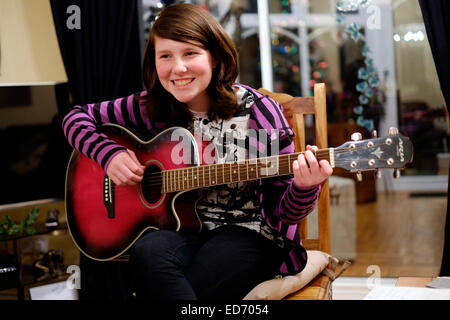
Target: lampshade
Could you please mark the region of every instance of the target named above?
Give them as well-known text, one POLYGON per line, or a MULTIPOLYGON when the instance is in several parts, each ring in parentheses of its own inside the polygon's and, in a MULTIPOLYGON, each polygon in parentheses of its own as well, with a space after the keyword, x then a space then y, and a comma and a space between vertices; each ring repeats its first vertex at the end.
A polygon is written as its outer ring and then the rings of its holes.
POLYGON ((68 82, 58 43, 49 0, 0 0, 0 86, 19 86, 50 85, 63 82, 68 82))

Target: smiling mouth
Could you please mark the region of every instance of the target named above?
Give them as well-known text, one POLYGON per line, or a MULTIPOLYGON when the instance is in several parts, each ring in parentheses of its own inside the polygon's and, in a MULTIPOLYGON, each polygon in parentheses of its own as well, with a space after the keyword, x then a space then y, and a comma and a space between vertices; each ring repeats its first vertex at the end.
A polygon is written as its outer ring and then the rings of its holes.
POLYGON ((192 78, 190 79, 176 80, 172 80, 173 83, 177 86, 185 86, 191 83, 194 79, 192 78))

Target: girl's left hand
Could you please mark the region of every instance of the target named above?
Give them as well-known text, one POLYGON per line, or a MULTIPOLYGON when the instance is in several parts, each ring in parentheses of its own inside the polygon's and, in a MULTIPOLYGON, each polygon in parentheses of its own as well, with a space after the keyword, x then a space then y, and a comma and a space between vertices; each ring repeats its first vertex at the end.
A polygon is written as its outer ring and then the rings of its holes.
POLYGON ((297 159, 293 163, 294 182, 296 186, 301 187, 305 187, 317 185, 321 183, 331 175, 333 171, 333 169, 327 160, 322 160, 318 161, 313 152, 319 149, 315 146, 309 146, 308 144, 306 152, 299 155, 297 159))

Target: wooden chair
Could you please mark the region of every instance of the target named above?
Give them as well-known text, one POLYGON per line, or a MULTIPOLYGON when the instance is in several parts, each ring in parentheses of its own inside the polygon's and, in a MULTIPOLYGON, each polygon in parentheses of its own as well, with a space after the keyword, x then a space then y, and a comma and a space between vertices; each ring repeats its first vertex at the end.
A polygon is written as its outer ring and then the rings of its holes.
MULTIPOLYGON (((296 134, 294 138, 295 148, 295 152, 305 151, 306 147, 306 136, 307 128, 305 124, 305 116, 314 115, 314 126, 313 131, 315 138, 314 144, 320 149, 328 148, 326 103, 326 91, 325 84, 322 83, 314 85, 314 97, 293 97, 287 94, 281 93, 274 93, 261 88, 258 91, 271 97, 282 105, 284 114, 290 125, 296 134)), ((330 239, 330 202, 329 185, 328 180, 323 183, 321 192, 317 203, 318 225, 318 238, 308 238, 307 225, 308 217, 299 224, 299 232, 305 249, 310 250, 315 250, 329 254, 331 250, 330 239)), ((337 259, 330 255, 328 265, 323 271, 317 271, 319 274, 310 282, 298 291, 289 294, 285 299, 290 300, 302 300, 331 299, 332 295, 331 290, 332 281, 340 275, 347 267, 350 262, 346 262, 338 274, 336 273, 337 259)))

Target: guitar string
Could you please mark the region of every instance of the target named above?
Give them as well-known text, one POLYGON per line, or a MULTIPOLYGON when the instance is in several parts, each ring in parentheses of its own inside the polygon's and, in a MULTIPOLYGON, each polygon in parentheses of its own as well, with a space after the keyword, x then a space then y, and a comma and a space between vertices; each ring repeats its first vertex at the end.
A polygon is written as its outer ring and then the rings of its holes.
MULTIPOLYGON (((154 172, 146 175, 141 183, 143 187, 151 187, 155 186, 162 188, 164 178, 162 172, 154 172)), ((178 186, 185 183, 186 179, 180 181, 184 176, 179 177, 177 172, 175 177, 167 177, 167 179, 170 179, 168 187, 174 186, 178 186)), ((211 175, 210 168, 208 173, 198 172, 194 177, 199 180, 203 180, 207 177, 209 181, 211 175)), ((323 149, 316 151, 316 157, 320 157, 325 156, 324 160, 329 158, 329 149, 323 149)), ((233 166, 239 170, 241 166, 248 166, 248 161, 241 162, 229 163, 229 172, 233 166)), ((347 148, 335 150, 335 153, 339 153, 358 150, 359 149, 366 148, 366 146, 362 146, 358 148, 347 148)), ((201 166, 195 166, 188 168, 182 168, 170 169, 175 171, 186 170, 192 168, 197 168, 197 172, 201 166)), ((231 172, 225 173, 225 166, 228 163, 224 163, 221 172, 222 176, 230 174, 231 172)), ((197 186, 194 186, 195 182, 190 178, 189 180, 192 184, 192 188, 199 188, 201 183, 197 183, 197 186)), ((353 160, 335 160, 335 163, 343 163, 348 162, 353 160)), ((286 160, 290 161, 288 153, 285 155, 280 155, 284 157, 281 161, 286 160)), ((287 168, 286 164, 282 164, 278 167, 281 169, 285 169, 287 168)), ((231 181, 227 183, 230 183, 242 181, 246 181, 246 179, 240 179, 237 181, 231 181)), ((289 155, 299 155, 305 152, 296 152, 289 155)), ((218 172, 214 171, 213 175, 220 174, 220 168, 218 172)), ((260 158, 254 158, 260 160, 257 162, 262 163, 263 160, 260 158)), ((369 159, 359 159, 359 161, 364 161, 369 159)), ((387 161, 387 159, 378 159, 381 161, 387 161)), ((257 177, 248 180, 260 179, 257 177)), ((216 185, 218 184, 206 184, 208 185, 216 185)), ((189 189, 189 185, 187 182, 186 184, 189 189)), ((180 189, 178 188, 169 188, 172 189, 180 189)), ((240 176, 240 172, 238 172, 238 176, 240 176)), ((377 147, 380 145, 372 147, 373 148, 377 147)), ((188 171, 186 175, 189 175, 188 171)), ((291 164, 288 165, 290 168, 291 164)), ((255 166, 257 164, 252 164, 255 166)), ((231 173, 231 174, 233 178, 233 174, 231 173)), ((203 182, 202 185, 203 188, 203 182)))
MULTIPOLYGON (((219 165, 228 166, 232 166, 241 167, 249 165, 256 165, 254 160, 258 160, 258 163, 260 163, 264 164, 264 159, 268 159, 269 162, 271 157, 266 157, 268 158, 255 158, 250 160, 228 163, 215 164, 210 164, 198 166, 188 167, 177 168, 166 170, 163 171, 173 171, 186 170, 192 168, 204 167, 211 166, 221 166, 219 165)), ((323 154, 319 155, 321 158, 317 160, 327 160, 329 157, 329 152, 324 152, 323 154)), ((277 157, 273 160, 276 161, 275 159, 282 157, 284 159, 282 159, 278 161, 283 161, 288 160, 288 154, 284 154, 286 155, 275 156, 273 157, 277 157)), ((145 176, 158 175, 159 175, 161 171, 158 172, 150 173, 145 174, 147 175, 145 176)), ((290 155, 301 154, 299 153, 293 153, 290 155)), ((318 155, 317 153, 316 156, 318 155)))
MULTIPOLYGON (((167 189, 171 192, 184 190, 191 189, 195 189, 203 187, 219 185, 230 183, 234 183, 242 181, 255 180, 263 178, 275 177, 281 175, 287 175, 288 173, 285 174, 279 174, 267 176, 257 177, 253 177, 249 179, 239 179, 236 181, 228 181, 224 183, 222 178, 222 183, 218 178, 219 182, 214 184, 210 182, 209 184, 203 185, 204 184, 199 182, 202 181, 204 177, 208 176, 207 178, 209 181, 209 174, 204 176, 200 175, 196 176, 196 181, 190 178, 189 181, 191 183, 186 183, 186 179, 184 184, 179 178, 181 177, 174 178, 174 176, 171 181, 168 182, 167 189), (181 184, 185 188, 179 188, 181 184)), ((145 181, 147 183, 141 183, 142 187, 148 188, 155 187, 162 189, 163 183, 163 178, 161 174, 158 178, 145 181)), ((119 194, 123 187, 134 187, 132 186, 119 186, 115 185, 116 188, 121 187, 119 190, 115 190, 115 194, 119 194)), ((280 166, 280 168, 286 169, 286 166, 280 166)), ((235 172, 232 177, 237 176, 235 172)), ((229 176, 229 173, 225 173, 225 175, 229 176)), ((372 169, 375 170, 376 168, 372 169)))
MULTIPOLYGON (((180 176, 178 171, 184 170, 187 171, 190 169, 194 170, 197 167, 195 177, 202 180, 207 177, 209 181, 212 172, 213 175, 229 175, 231 169, 237 170, 236 169, 240 170, 241 166, 248 167, 248 163, 244 162, 234 163, 229 163, 229 168, 225 168, 227 163, 223 164, 222 168, 211 172, 210 168, 206 169, 210 171, 206 172, 208 173, 200 172, 199 168, 204 166, 195 166, 187 168, 182 168, 170 169, 170 171, 177 172, 170 177, 166 177, 166 179, 170 179, 169 183, 173 183, 175 185, 180 185, 180 178, 184 178, 183 174, 180 176)), ((144 180, 141 182, 145 187, 155 185, 160 186, 163 179, 162 172, 155 172, 145 175, 144 180)), ((284 159, 281 160, 280 169, 285 169, 288 167, 282 161, 290 160, 287 155, 283 155, 284 159)), ((343 163, 348 162, 353 160, 335 160, 335 163, 343 163)), ((186 176, 192 176, 194 172, 186 172, 186 176)), ((321 155, 328 155, 328 151, 326 152, 321 155)), ((359 159, 360 161, 364 161, 369 159, 359 159)), ((380 159, 381 162, 388 159, 380 159)), ((261 160, 257 162, 264 164, 261 160)), ((315 156, 320 156, 317 152, 315 156)), ((252 164, 250 165, 256 166, 256 164, 252 164)), ((256 176, 255 179, 259 179, 256 176)), ((291 166, 289 163, 289 167, 291 166)))
MULTIPOLYGON (((180 177, 184 178, 185 175, 182 173, 180 174, 180 171, 186 171, 186 177, 193 175, 193 172, 188 172, 189 170, 198 172, 195 172, 195 176, 198 176, 202 178, 208 176, 208 179, 211 174, 215 175, 220 173, 222 175, 226 174, 229 175, 231 170, 241 170, 242 167, 245 173, 249 165, 246 163, 228 163, 222 164, 222 169, 218 164, 208 165, 195 166, 186 168, 187 167, 165 170, 164 172, 172 172, 172 176, 167 177, 167 179, 175 178, 178 181, 180 177), (211 166, 215 166, 217 165, 219 169, 211 170, 211 166), (207 170, 207 173, 202 172, 207 170), (203 168, 207 168, 203 170, 203 168)), ((149 180, 153 177, 160 178, 162 179, 162 171, 145 174, 144 180, 149 180)), ((292 164, 287 165, 284 162, 291 160, 286 158, 278 161, 280 164, 279 168, 285 169, 292 164)), ((352 161, 354 160, 339 160, 339 159, 334 161, 337 163, 343 163, 352 161)), ((261 165, 265 165, 265 163, 261 161, 257 161, 261 165)), ((369 159, 358 159, 361 161, 371 160, 369 159)), ((252 163, 251 166, 256 167, 258 166, 252 163)), ((378 161, 383 161, 388 159, 381 159, 378 161)))
MULTIPOLYGON (((321 149, 316 152, 316 157, 325 157, 317 160, 327 160, 329 157, 329 153, 330 155, 329 149, 321 149)), ((365 146, 361 146, 363 147, 352 148, 354 149, 349 148, 339 149, 334 149, 334 153, 342 153, 350 151, 356 151, 367 147, 365 146)), ((244 161, 241 162, 225 163, 222 165, 237 166, 245 166, 248 164, 244 161)), ((190 168, 182 167, 184 168, 178 168, 166 170, 164 171, 175 170, 173 171, 181 170, 185 170, 190 168)), ((254 158, 254 160, 258 159, 259 161, 257 162, 261 162, 265 160, 262 159, 270 159, 270 157, 266 157, 268 158, 254 158)), ((156 175, 160 174, 160 172, 156 172, 154 173, 149 173, 145 175, 147 176, 156 175)), ((296 152, 289 155, 297 155, 304 154, 304 152, 296 152)), ((285 155, 274 156, 277 157, 281 157, 288 158, 289 154, 283 154, 285 155)), ((220 165, 218 164, 208 164, 204 166, 216 165, 220 165)), ((380 146, 382 144, 372 147, 373 148, 380 146)), ((335 158, 335 162, 338 161, 344 161, 342 160, 336 160, 335 158)), ((199 166, 193 166, 195 167, 189 167, 191 168, 195 168, 199 166)), ((347 161, 351 161, 353 160, 349 160, 347 161)))

